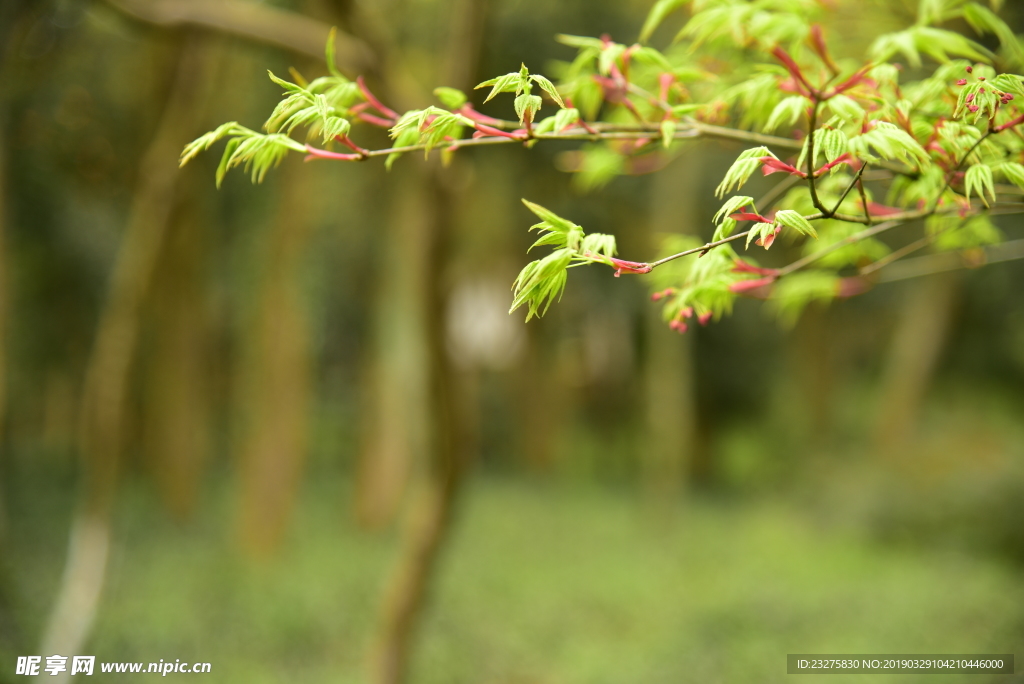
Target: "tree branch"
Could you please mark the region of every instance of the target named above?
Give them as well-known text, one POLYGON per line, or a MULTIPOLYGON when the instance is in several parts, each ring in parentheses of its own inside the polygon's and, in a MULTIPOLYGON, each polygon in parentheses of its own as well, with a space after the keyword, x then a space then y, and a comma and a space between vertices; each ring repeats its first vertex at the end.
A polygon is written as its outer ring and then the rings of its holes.
POLYGON ((815 155, 814 143, 817 121, 817 114, 820 103, 819 99, 815 97, 811 110, 809 121, 807 148, 807 180, 809 189, 810 197, 814 206, 826 219, 834 215, 834 211, 830 213, 821 201, 817 193, 815 181, 815 171, 814 166, 816 153, 815 155))
POLYGON ((1024 258, 1024 240, 1016 240, 983 248, 984 260, 980 263, 966 263, 961 254, 954 252, 939 253, 900 262, 882 272, 878 278, 879 283, 896 281, 964 268, 974 268, 984 265, 1024 258))
MULTIPOLYGON (((642 140, 659 131, 657 126, 646 127, 609 125, 600 127, 598 136, 582 127, 569 129, 563 132, 534 134, 531 140, 642 140)), ((691 124, 686 123, 673 135, 676 140, 707 137, 736 140, 788 148, 799 147, 799 143, 783 138, 695 123, 691 124)), ((447 147, 465 147, 528 142, 527 137, 484 136, 486 137, 452 140, 446 145, 433 145, 434 148, 447 147)), ((428 145, 420 144, 365 151, 365 158, 385 156, 395 153, 403 153, 426 150, 428 145)), ((320 149, 311 148, 316 156, 320 149)))
MULTIPOLYGON (((267 5, 237 0, 105 0, 108 5, 125 14, 144 22, 166 27, 193 26, 238 36, 250 40, 280 47, 322 60, 330 26, 315 19, 267 5)), ((340 67, 355 74, 373 67, 377 60, 371 49, 362 40, 339 33, 336 38, 336 57, 340 67)))
POLYGON ((845 238, 822 250, 814 253, 796 261, 781 269, 778 274, 779 277, 785 276, 810 264, 842 248, 879 234, 899 225, 903 225, 905 221, 887 221, 845 238))
MULTIPOLYGON (((837 213, 840 207, 854 186, 859 184, 867 165, 866 163, 862 163, 861 167, 853 180, 848 186, 839 199, 831 212, 833 216, 837 213)), ((864 201, 865 212, 868 223, 870 223, 870 217, 867 213, 867 203, 864 201)), ((861 188, 863 192, 863 186, 861 185, 861 188)))
POLYGON ((644 265, 650 266, 652 269, 666 263, 685 256, 700 252, 704 253, 715 247, 740 239, 747 236, 750 230, 732 235, 720 240, 707 243, 703 246, 687 250, 644 265))

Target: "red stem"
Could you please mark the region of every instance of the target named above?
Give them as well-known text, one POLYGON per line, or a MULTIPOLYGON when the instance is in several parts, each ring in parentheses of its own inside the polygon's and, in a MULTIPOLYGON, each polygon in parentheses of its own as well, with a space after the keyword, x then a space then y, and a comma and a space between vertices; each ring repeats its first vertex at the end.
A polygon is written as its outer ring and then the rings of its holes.
POLYGON ((364 158, 368 155, 368 150, 362 148, 357 145, 346 135, 340 135, 335 137, 337 141, 345 145, 364 158))
POLYGON ((316 158, 322 158, 335 160, 352 161, 359 161, 365 159, 366 155, 358 154, 338 153, 313 147, 307 144, 306 149, 308 153, 306 161, 316 158))
POLYGON ((360 112, 356 115, 362 121, 384 128, 390 128, 395 124, 394 120, 384 119, 373 115, 360 112))
POLYGON ((363 95, 370 104, 385 116, 395 121, 400 117, 397 113, 384 105, 372 94, 366 86, 362 76, 358 76, 356 80, 357 85, 363 95))

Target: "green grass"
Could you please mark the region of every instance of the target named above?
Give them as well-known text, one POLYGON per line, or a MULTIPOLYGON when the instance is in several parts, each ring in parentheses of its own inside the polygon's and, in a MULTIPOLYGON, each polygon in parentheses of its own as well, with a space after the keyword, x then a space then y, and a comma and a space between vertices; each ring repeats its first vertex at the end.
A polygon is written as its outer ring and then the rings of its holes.
MULTIPOLYGON (((669 526, 652 524, 634 500, 622 493, 532 483, 477 480, 461 508, 458 526, 445 554, 414 662, 414 684, 554 684, 784 682, 787 653, 925 653, 1014 652, 1022 656, 1024 593, 1017 570, 983 558, 874 544, 850 532, 835 532, 783 504, 763 502, 738 505, 694 501, 669 526)), ((183 529, 167 522, 140 491, 127 499, 113 557, 106 601, 89 652, 107 661, 211 661, 213 682, 257 684, 273 682, 359 682, 374 609, 395 550, 393 539, 362 534, 347 521, 344 485, 322 481, 307 488, 289 542, 276 559, 256 564, 237 553, 230 539, 230 497, 219 497, 196 525, 183 529)), ((44 596, 57 574, 24 553, 15 567, 18 581, 32 596, 44 596)), ((827 682, 985 682, 993 678, 963 675, 881 676, 829 676, 827 682)))

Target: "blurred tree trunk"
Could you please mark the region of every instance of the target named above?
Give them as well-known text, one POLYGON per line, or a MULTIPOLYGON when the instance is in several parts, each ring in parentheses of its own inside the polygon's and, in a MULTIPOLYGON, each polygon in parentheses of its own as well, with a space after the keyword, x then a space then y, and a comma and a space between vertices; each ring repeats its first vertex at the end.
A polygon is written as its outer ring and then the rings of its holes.
POLYGON ((174 206, 179 175, 176 160, 184 142, 190 139, 196 130, 211 81, 206 62, 206 43, 191 35, 182 44, 172 88, 154 137, 141 161, 135 194, 113 271, 84 380, 80 409, 78 448, 83 470, 82 495, 72 526, 68 554, 55 605, 49 617, 42 644, 42 653, 80 653, 93 623, 103 583, 109 549, 111 521, 121 455, 125 405, 129 387, 130 371, 138 341, 141 310, 174 206))
POLYGON ((919 279, 909 284, 905 293, 896 330, 890 346, 880 389, 874 436, 877 450, 882 453, 894 453, 912 437, 926 391, 949 335, 951 320, 958 296, 959 276, 954 273, 935 275, 919 279))
POLYGON ((357 520, 366 528, 380 528, 392 522, 397 514, 415 462, 414 454, 425 454, 428 404, 425 319, 428 302, 425 288, 432 265, 429 261, 432 199, 423 189, 423 168, 406 166, 393 172, 397 175, 391 188, 404 188, 392 205, 388 222, 391 229, 383 257, 388 276, 382 280, 375 305, 374 347, 367 377, 366 399, 367 415, 362 422, 363 432, 357 475, 355 502, 357 520))
POLYGON ((803 311, 792 336, 794 343, 790 345, 789 362, 793 370, 789 374, 796 384, 800 402, 805 408, 800 412, 801 422, 798 426, 809 447, 821 449, 830 433, 832 410, 832 398, 835 385, 834 344, 830 332, 834 327, 833 310, 813 303, 803 311))
POLYGON ((311 389, 308 321, 302 302, 301 283, 303 257, 311 229, 309 211, 304 202, 301 167, 290 165, 283 169, 282 201, 265 243, 261 247, 256 314, 250 328, 243 336, 241 387, 243 425, 238 455, 241 478, 240 530, 244 546, 257 556, 267 555, 280 543, 286 530, 304 465, 311 389))
POLYGON ((174 221, 157 268, 149 302, 148 329, 150 342, 144 352, 143 431, 142 440, 143 450, 154 474, 164 504, 178 520, 186 520, 194 509, 209 445, 210 423, 208 399, 210 392, 206 362, 208 348, 207 337, 204 260, 208 249, 206 233, 209 227, 203 223, 197 210, 184 206, 174 221))
POLYGON ((35 4, 25 0, 9 0, 0 6, 0 652, 11 653, 28 651, 27 637, 14 618, 14 609, 18 594, 14 588, 12 575, 14 554, 9 551, 9 525, 5 494, 7 483, 7 427, 8 336, 11 273, 7 244, 8 223, 10 219, 9 202, 7 144, 10 93, 6 85, 9 81, 11 66, 21 42, 14 38, 25 29, 25 20, 37 11, 35 4))
POLYGON ((470 460, 464 393, 447 351, 444 321, 445 298, 441 278, 447 259, 446 239, 449 235, 454 196, 451 189, 445 186, 435 166, 425 170, 429 175, 429 194, 432 200, 425 230, 428 241, 426 253, 429 265, 426 295, 427 410, 428 414, 427 453, 429 457, 427 471, 418 483, 409 510, 398 558, 387 587, 381 612, 379 631, 371 653, 371 681, 375 684, 396 684, 405 681, 415 629, 422 611, 441 548, 451 529, 453 512, 470 460))
POLYGON ((7 514, 4 496, 4 479, 7 450, 4 443, 6 435, 5 429, 7 385, 7 345, 8 307, 9 295, 8 291, 9 281, 6 235, 8 215, 7 192, 7 165, 6 144, 7 120, 6 93, 0 90, 0 549, 4 548, 7 528, 7 514))
MULTIPOLYGON (((573 409, 577 395, 571 386, 573 379, 566 377, 565 368, 557 357, 545 333, 549 332, 543 319, 534 321, 525 329, 526 351, 520 368, 516 375, 517 406, 522 414, 518 422, 523 428, 517 431, 518 446, 528 467, 537 472, 550 471, 556 463, 559 429, 573 409)), ((517 324, 521 324, 522 317, 517 316, 517 324)))
POLYGON ((7 361, 8 289, 9 280, 6 235, 8 214, 7 195, 7 162, 6 147, 7 119, 6 94, 0 91, 0 651, 11 653, 24 645, 13 614, 14 592, 11 579, 11 560, 13 556, 8 550, 8 516, 5 497, 7 468, 6 432, 4 428, 6 415, 7 361))
MULTIPOLYGON (((661 318, 661 307, 650 302, 646 307, 647 349, 645 369, 645 436, 641 459, 645 496, 652 513, 662 519, 667 519, 675 503, 686 486, 696 437, 693 356, 693 328, 682 336, 671 330, 661 318)), ((699 165, 692 163, 690 151, 668 168, 654 176, 651 203, 650 223, 652 230, 650 253, 656 253, 659 247, 657 233, 679 232, 689 234, 696 234, 696 216, 699 206, 697 174, 699 165)))
MULTIPOLYGON (((443 544, 450 533, 455 505, 470 462, 464 405, 465 394, 447 351, 445 332, 445 288, 442 280, 451 254, 449 241, 458 192, 452 188, 440 167, 436 163, 423 166, 426 179, 424 196, 428 202, 424 216, 424 282, 421 290, 425 298, 424 325, 428 430, 426 437, 428 464, 409 511, 399 555, 388 584, 381 610, 379 631, 371 647, 370 676, 372 684, 398 684, 406 680, 414 636, 443 544)), ((457 88, 467 89, 473 85, 487 5, 487 0, 456 0, 451 4, 449 45, 443 81, 457 88)), ((391 270, 400 270, 405 265, 391 264, 391 270)))

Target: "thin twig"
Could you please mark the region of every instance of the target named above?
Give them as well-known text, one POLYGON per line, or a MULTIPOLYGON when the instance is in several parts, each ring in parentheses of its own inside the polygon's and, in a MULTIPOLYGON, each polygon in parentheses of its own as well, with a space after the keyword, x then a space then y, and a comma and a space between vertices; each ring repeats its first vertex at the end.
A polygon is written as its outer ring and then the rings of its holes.
POLYGON ((840 249, 891 229, 899 225, 903 225, 904 221, 887 221, 845 238, 818 252, 813 253, 790 264, 779 271, 778 276, 782 277, 802 268, 840 249))
POLYGON ((950 187, 953 179, 969 158, 972 153, 980 146, 983 141, 993 134, 993 129, 989 128, 968 150, 958 163, 955 168, 950 171, 946 174, 946 179, 942 189, 937 195, 931 209, 932 214, 935 211, 941 201, 942 197, 950 187))
MULTIPOLYGON (((834 216, 854 186, 859 183, 864 172, 867 167, 867 163, 862 163, 861 167, 858 171, 855 177, 843 193, 830 213, 834 216)), ((868 223, 870 223, 870 217, 868 217, 868 223)))
POLYGON ((814 142, 818 108, 820 104, 820 100, 816 97, 813 102, 809 118, 809 122, 807 146, 807 178, 810 196, 814 207, 826 217, 830 217, 834 212, 830 213, 821 201, 817 193, 815 181, 815 171, 814 167, 815 159, 815 153, 814 142))
POLYGON ((966 263, 963 257, 958 253, 949 252, 925 256, 903 261, 893 267, 882 272, 878 279, 878 283, 891 282, 964 268, 976 268, 985 265, 1024 258, 1024 240, 1017 240, 982 248, 984 259, 979 263, 966 263))
POLYGON ((750 231, 744 231, 717 241, 707 243, 703 246, 687 250, 661 259, 647 264, 653 269, 663 264, 688 255, 700 252, 706 252, 713 248, 742 238, 747 236, 750 231))
POLYGON ((858 188, 865 217, 866 224, 870 225, 872 221, 867 197, 866 194, 863 183, 863 179, 858 179, 858 188))
MULTIPOLYGON (((781 138, 744 131, 733 130, 715 126, 682 124, 673 137, 680 140, 701 137, 709 137, 744 141, 782 147, 792 147, 793 141, 781 138)), ((610 140, 639 140, 649 137, 649 132, 655 132, 658 127, 616 126, 614 131, 610 127, 599 129, 601 139, 610 140)), ((433 145, 434 148, 449 147, 464 147, 527 142, 525 138, 511 137, 487 136, 453 141, 444 145, 433 145)), ((580 127, 560 132, 533 134, 533 140, 594 140, 595 134, 580 127)), ((371 158, 428 149, 425 143, 374 150, 366 150, 366 157, 371 158)))

